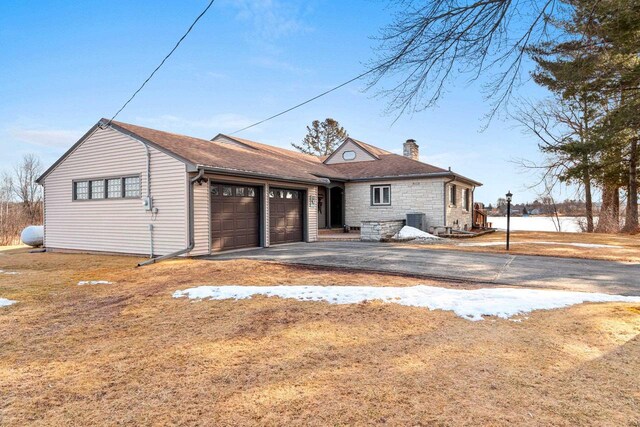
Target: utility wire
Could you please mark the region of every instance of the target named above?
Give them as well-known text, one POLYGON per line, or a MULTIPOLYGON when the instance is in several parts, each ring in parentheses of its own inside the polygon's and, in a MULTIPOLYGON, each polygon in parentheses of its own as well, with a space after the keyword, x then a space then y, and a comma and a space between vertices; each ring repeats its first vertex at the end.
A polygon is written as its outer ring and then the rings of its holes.
POLYGON ((373 68, 345 82, 326 91, 307 100, 274 115, 238 130, 237 130, 229 135, 233 135, 249 129, 256 126, 278 117, 313 101, 355 81, 360 79, 365 76, 377 70, 387 64, 383 64, 383 65, 373 68))
POLYGON ((191 31, 199 20, 203 17, 213 4, 215 0, 210 0, 210 1, 204 10, 200 13, 181 38, 177 42, 171 50, 143 83, 112 117, 107 124, 108 126, 118 115, 135 97, 144 87, 150 80, 154 75, 163 65, 166 61, 174 52, 191 31))

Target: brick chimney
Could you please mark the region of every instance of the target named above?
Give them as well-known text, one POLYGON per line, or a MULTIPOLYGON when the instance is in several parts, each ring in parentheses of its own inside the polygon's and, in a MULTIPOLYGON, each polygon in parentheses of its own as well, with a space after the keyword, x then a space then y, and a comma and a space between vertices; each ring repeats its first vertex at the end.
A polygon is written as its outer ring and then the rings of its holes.
POLYGON ((415 160, 419 160, 419 147, 415 140, 413 139, 408 139, 403 145, 403 156, 415 160))

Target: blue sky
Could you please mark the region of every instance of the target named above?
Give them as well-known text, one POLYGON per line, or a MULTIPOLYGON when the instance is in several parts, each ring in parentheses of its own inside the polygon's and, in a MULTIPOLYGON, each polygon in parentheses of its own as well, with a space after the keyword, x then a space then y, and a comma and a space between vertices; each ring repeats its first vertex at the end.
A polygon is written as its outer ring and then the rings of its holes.
MULTIPOLYGON (((135 100, 119 115, 118 120, 208 139, 220 132, 229 133, 282 110, 361 73, 372 56, 375 41, 371 39, 392 17, 384 1, 353 1, 217 0, 176 52, 135 100)), ((36 152, 47 167, 102 117, 111 117, 150 73, 205 6, 206 0, 163 1, 59 2, 37 1, 0 3, 0 169, 9 169, 24 153, 36 152)), ((507 121, 495 120, 482 132, 489 106, 483 98, 480 84, 467 84, 465 76, 453 81, 438 107, 396 119, 385 114, 386 100, 376 96, 376 90, 365 91, 366 81, 357 82, 301 108, 237 136, 285 147, 302 139, 311 120, 332 117, 339 121, 353 137, 398 153, 407 137, 418 140, 422 160, 451 169, 485 183, 476 192, 476 200, 493 202, 508 190, 516 193, 516 201, 533 200, 535 193, 525 188, 536 179, 510 162, 515 158, 540 159, 535 140, 507 121)), ((518 94, 534 98, 545 94, 529 82, 518 94)))

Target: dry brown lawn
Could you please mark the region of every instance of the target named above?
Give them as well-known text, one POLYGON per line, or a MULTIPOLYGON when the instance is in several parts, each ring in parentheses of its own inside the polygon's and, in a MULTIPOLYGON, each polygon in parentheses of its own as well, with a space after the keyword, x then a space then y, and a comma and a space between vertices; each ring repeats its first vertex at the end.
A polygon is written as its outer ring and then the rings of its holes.
MULTIPOLYGON (((640 263, 640 235, 618 234, 574 233, 540 232, 528 231, 512 232, 510 238, 511 243, 509 254, 536 255, 607 260, 640 263), (621 248, 597 248, 579 247, 568 245, 562 245, 562 243, 580 243, 619 246, 621 248), (555 245, 544 245, 525 242, 555 242, 561 244, 555 245)), ((473 238, 465 238, 453 239, 445 244, 429 244, 428 248, 479 252, 506 253, 505 246, 459 246, 457 243, 506 242, 506 232, 498 231, 473 238)), ((426 246, 414 243, 404 243, 412 245, 426 246)))
POLYGON ((336 305, 261 297, 239 301, 192 301, 170 297, 175 290, 203 284, 322 284, 413 285, 427 280, 373 274, 324 271, 248 261, 217 262, 190 260, 173 261, 134 270, 135 258, 46 253, 31 255, 20 249, 0 253, 0 269, 20 272, 15 276, 0 275, 0 297, 18 300, 18 304, 0 309, 0 426, 118 425, 557 425, 640 426, 640 306, 631 304, 585 304, 566 309, 535 312, 520 323, 495 318, 473 323, 451 313, 374 302, 354 305, 336 305), (76 286, 78 280, 111 280, 114 285, 76 286))

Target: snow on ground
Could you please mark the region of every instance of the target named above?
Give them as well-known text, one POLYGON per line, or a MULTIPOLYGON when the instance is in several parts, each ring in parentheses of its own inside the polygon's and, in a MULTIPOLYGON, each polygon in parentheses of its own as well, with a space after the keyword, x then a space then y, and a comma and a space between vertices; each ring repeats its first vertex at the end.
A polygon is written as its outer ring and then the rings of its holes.
POLYGON ((80 281, 79 280, 78 285, 95 285, 108 284, 112 284, 112 282, 100 280, 96 280, 98 281, 80 281))
POLYGON ((413 227, 408 226, 404 226, 392 239, 399 240, 410 240, 414 239, 419 240, 438 240, 442 238, 436 236, 413 227))
POLYGON ((483 320, 483 316, 496 316, 507 319, 513 316, 541 309, 555 309, 586 302, 640 302, 640 297, 631 297, 605 294, 517 288, 487 288, 472 290, 451 289, 421 285, 410 287, 333 286, 282 286, 203 286, 177 291, 173 294, 173 298, 206 299, 222 300, 229 299, 246 299, 256 295, 274 296, 284 298, 291 298, 303 301, 323 301, 334 304, 353 304, 371 300, 380 300, 386 303, 394 303, 407 306, 424 307, 433 310, 448 310, 465 319, 475 321, 483 320))
POLYGON ((8 306, 13 304, 17 302, 18 301, 15 301, 3 298, 0 298, 0 307, 8 306))
MULTIPOLYGON (((533 241, 524 241, 522 242, 510 242, 510 245, 519 244, 527 244, 550 245, 560 245, 580 247, 587 248, 624 248, 621 246, 615 245, 582 243, 564 242, 533 241)), ((475 247, 484 246, 504 246, 506 242, 477 242, 473 243, 459 243, 458 246, 470 246, 468 247, 477 246, 475 247)))
POLYGON ((20 273, 17 272, 12 272, 8 271, 0 270, 0 274, 12 275, 16 275, 20 273))

